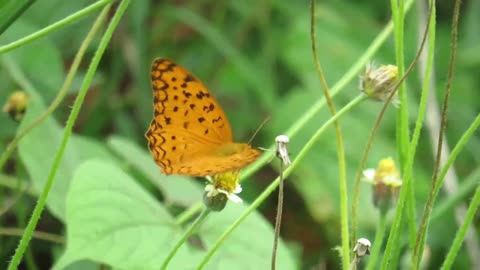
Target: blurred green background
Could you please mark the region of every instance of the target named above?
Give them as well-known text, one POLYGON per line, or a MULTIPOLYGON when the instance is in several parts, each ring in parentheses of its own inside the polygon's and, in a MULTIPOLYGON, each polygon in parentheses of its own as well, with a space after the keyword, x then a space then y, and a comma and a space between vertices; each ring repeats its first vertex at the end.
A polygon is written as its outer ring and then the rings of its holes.
MULTIPOLYGON (((132 1, 103 58, 73 130, 91 143, 98 144, 111 156, 111 135, 147 149, 144 134, 152 117, 152 96, 149 79, 150 64, 155 57, 167 57, 186 67, 205 83, 226 111, 237 141, 246 141, 267 117, 272 117, 254 139, 253 146, 269 148, 275 136, 284 132, 315 102, 323 96, 315 69, 311 50, 309 1, 270 0, 222 1, 132 1)), ((335 136, 331 128, 287 181, 282 236, 297 256, 301 269, 339 269, 340 264, 334 247, 340 244, 338 172, 335 136)), ((390 19, 388 1, 320 1, 317 5, 316 29, 318 52, 330 87, 353 65, 390 19)), ((20 68, 46 104, 50 104, 61 86, 74 55, 97 15, 90 15, 75 23, 7 54, 20 68)), ((460 23, 458 57, 449 112, 448 141, 452 147, 480 110, 479 88, 480 48, 480 1, 464 1, 460 23)), ((0 44, 4 45, 42 28, 88 5, 91 1, 66 1, 42 0, 34 3, 0 35, 0 44)), ((341 119, 347 162, 347 175, 351 192, 356 171, 367 139, 382 104, 366 101, 341 119)), ((440 1, 438 5, 435 66, 436 92, 439 101, 444 90, 449 58, 451 13, 453 2, 440 1)), ((438 269, 457 229, 451 209, 431 224, 427 242, 430 252, 429 269, 438 269)), ((425 127, 417 153, 414 179, 417 213, 419 217, 429 191, 433 160, 428 131, 425 127)), ((379 159, 391 156, 398 161, 395 136, 395 110, 392 106, 388 111, 380 128, 366 166, 375 167, 379 159)), ((13 184, 19 180, 29 182, 32 174, 20 152, 12 156, 2 174, 0 190, 0 209, 16 197, 13 184)), ((477 131, 454 165, 460 184, 473 173, 478 173, 480 157, 480 135, 477 131)), ((362 183, 358 235, 373 239, 378 214, 371 203, 369 186, 362 183)), ((37 198, 30 194, 21 197, 10 210, 0 216, 0 227, 24 227, 37 198)), ((90 48, 67 96, 53 115, 60 125, 64 124, 98 41, 98 37, 90 48)), ((267 165, 244 184, 243 199, 251 202, 276 176, 276 166, 267 165)), ((303 145, 331 114, 325 108, 290 141, 290 152, 293 159, 303 145)), ((414 4, 406 19, 405 43, 407 64, 413 59, 418 41, 417 8, 414 4)), ((31 253, 40 269, 48 269, 55 257, 55 250, 49 242, 33 240, 31 253)), ((66 233, 59 210, 48 209, 42 218, 37 229, 57 234, 66 233)), ((0 103, 2 107, 11 92, 22 89, 4 63, 0 68, 0 103)), ((16 133, 20 124, 11 119, 7 113, 0 115, 0 152, 4 150, 16 133)), ((412 130, 421 87, 417 68, 407 80, 412 130)), ((4 268, 19 238, 0 234, 0 268, 4 268)), ((372 60, 389 65, 395 61, 393 38, 389 38, 372 60)), ((358 81, 354 80, 334 100, 338 109, 359 94, 358 81)), ((273 224, 276 208, 276 194, 261 206, 260 212, 273 224)), ((470 259, 463 249, 457 260, 456 269, 468 269, 470 259)), ((45 144, 55 149, 59 141, 45 135, 45 144)), ((154 194, 156 190, 139 176, 139 180, 154 194)), ((468 202, 470 192, 461 200, 468 202)), ((478 217, 474 222, 477 229, 480 222, 478 217)), ((446 197, 440 196, 439 203, 446 197)))

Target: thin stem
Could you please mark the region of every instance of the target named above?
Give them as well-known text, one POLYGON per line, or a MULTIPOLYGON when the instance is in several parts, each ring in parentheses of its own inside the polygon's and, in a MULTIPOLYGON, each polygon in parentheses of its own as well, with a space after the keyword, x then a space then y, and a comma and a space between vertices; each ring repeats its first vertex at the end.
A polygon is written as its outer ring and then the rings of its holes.
POLYGON ((211 211, 210 210, 206 208, 184 233, 182 236, 167 256, 161 267, 162 270, 167 269, 167 267, 169 263, 173 258, 179 249, 187 240, 197 229, 204 221, 211 211))
MULTIPOLYGON (((348 210, 348 197, 346 173, 346 169, 345 152, 343 143, 342 134, 338 121, 334 121, 334 126, 336 135, 338 164, 339 170, 339 179, 341 219, 342 262, 343 266, 343 269, 347 269, 349 265, 350 261, 349 233, 348 210)), ((311 43, 317 74, 319 78, 326 101, 331 114, 335 116, 336 111, 322 67, 318 57, 316 45, 315 22, 315 0, 311 0, 311 43)))
POLYGON ((14 49, 22 46, 39 38, 44 36, 65 26, 71 24, 77 20, 97 10, 114 1, 115 0, 99 0, 99 1, 61 20, 32 34, 10 43, 1 47, 0 48, 0 54, 4 54, 4 53, 14 49))
POLYGON ((274 234, 274 238, 272 254, 271 269, 274 270, 276 269, 276 258, 281 227, 282 219, 283 206, 284 196, 284 176, 283 178, 284 165, 283 161, 281 161, 280 168, 280 177, 278 195, 277 210, 275 224, 274 234))
MULTIPOLYGON (((360 190, 360 184, 363 172, 369 151, 375 135, 376 130, 391 99, 394 95, 396 91, 393 91, 388 100, 384 105, 377 119, 371 134, 368 140, 361 158, 359 166, 356 174, 353 194, 351 216, 352 226, 351 230, 352 230, 351 244, 353 245, 356 241, 357 225, 357 219, 358 205, 360 190)), ((410 72, 414 65, 416 60, 414 60, 405 74, 402 78, 399 83, 395 88, 397 88, 410 72)), ((408 11, 411 7, 413 3, 413 0, 409 0, 405 6, 405 11, 408 11)), ((393 23, 391 26, 393 30, 393 23)))
POLYGON ((406 187, 408 188, 408 206, 407 210, 410 235, 409 242, 411 248, 413 248, 415 244, 416 230, 416 226, 414 221, 416 216, 414 209, 414 198, 413 194, 414 192, 413 181, 411 181, 413 171, 413 167, 418 143, 423 126, 425 116, 428 97, 428 91, 430 87, 430 78, 432 72, 435 48, 435 5, 433 0, 431 8, 430 16, 428 19, 429 30, 427 34, 428 38, 428 54, 424 78, 420 100, 415 127, 409 146, 408 154, 402 168, 402 176, 405 182, 410 184, 406 187))
POLYGON ((25 231, 21 239, 13 257, 8 267, 8 270, 13 270, 17 269, 20 262, 32 236, 34 230, 39 220, 47 199, 50 190, 53 184, 57 170, 64 153, 68 141, 71 135, 73 126, 79 113, 85 97, 102 56, 110 40, 112 35, 130 2, 129 0, 122 0, 109 24, 107 29, 99 44, 98 48, 93 57, 84 79, 83 83, 74 102, 71 113, 66 124, 63 137, 58 151, 57 152, 45 185, 34 209, 25 231))
MULTIPOLYGON (((32 235, 32 238, 46 241, 58 244, 63 244, 65 241, 63 237, 63 236, 58 235, 45 232, 38 231, 34 231, 32 235)), ((0 235, 21 236, 24 234, 25 230, 20 228, 19 228, 0 227, 0 235)))
MULTIPOLYGON (((398 153, 400 168, 405 168, 406 162, 410 153, 409 136, 409 127, 408 100, 406 86, 403 82, 399 87, 398 92, 400 103, 400 107, 397 112, 396 131, 397 137, 398 153)), ((392 15, 394 15, 394 28, 395 38, 396 60, 398 71, 398 76, 403 77, 405 64, 404 55, 404 22, 405 18, 404 5, 404 0, 391 0, 392 15)), ((415 220, 415 206, 414 187, 412 182, 408 182, 411 184, 408 187, 407 213, 409 217, 408 222, 410 235, 409 242, 410 246, 413 247, 415 240, 416 227, 415 220)))
POLYGON ((454 240, 450 249, 442 266, 441 270, 446 270, 450 269, 456 257, 464 239, 470 225, 480 204, 480 185, 478 185, 473 198, 468 209, 463 223, 458 230, 454 240))
POLYGON ((437 153, 432 178, 432 186, 422 217, 413 255, 413 263, 414 269, 418 269, 424 246, 426 231, 428 224, 428 219, 430 215, 434 200, 435 192, 437 186, 439 173, 441 164, 441 159, 444 135, 447 123, 447 115, 449 100, 453 78, 455 63, 457 49, 458 29, 458 21, 459 19, 461 0, 456 0, 453 13, 452 28, 451 36, 452 40, 452 44, 448 74, 441 119, 441 124, 437 147, 437 153))
POLYGON ((0 186, 4 186, 11 189, 17 189, 17 187, 19 182, 24 183, 24 185, 21 190, 23 192, 31 196, 36 196, 36 194, 35 192, 27 182, 22 181, 19 179, 2 174, 0 174, 0 186))
POLYGON ((387 229, 386 224, 387 219, 387 215, 385 214, 380 213, 378 225, 376 229, 376 233, 371 251, 371 254, 369 258, 368 264, 366 269, 371 270, 375 269, 377 263, 379 258, 382 253, 382 249, 383 239, 385 235, 387 229))
MULTIPOLYGON (((232 224, 227 229, 219 238, 217 241, 207 253, 197 268, 197 270, 203 269, 203 268, 226 239, 251 213, 257 209, 262 202, 266 200, 269 195, 278 187, 280 181, 280 177, 277 177, 252 203, 244 213, 232 224)), ((363 95, 359 95, 340 110, 320 127, 304 146, 292 163, 284 172, 283 177, 287 178, 290 174, 300 163, 319 138, 332 123, 361 102, 367 98, 363 95)))

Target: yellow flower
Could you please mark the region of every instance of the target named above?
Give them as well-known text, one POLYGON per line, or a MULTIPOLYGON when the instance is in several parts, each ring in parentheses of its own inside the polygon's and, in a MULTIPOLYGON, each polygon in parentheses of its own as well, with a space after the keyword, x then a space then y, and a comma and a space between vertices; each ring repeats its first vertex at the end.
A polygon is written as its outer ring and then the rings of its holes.
POLYGON ((374 187, 373 196, 373 201, 375 206, 385 213, 396 202, 396 198, 398 194, 400 188, 402 184, 402 181, 400 177, 394 161, 392 158, 387 158, 380 161, 377 169, 368 169, 363 172, 366 181, 371 183, 374 187))
MULTIPOLYGON (((360 78, 360 90, 364 93, 369 97, 375 100, 380 101, 386 101, 394 89, 398 82, 398 70, 397 66, 393 65, 382 65, 376 69, 372 63, 368 63, 366 67, 364 74, 360 78)), ((400 105, 397 93, 395 93, 392 99, 392 103, 396 106, 400 105)))

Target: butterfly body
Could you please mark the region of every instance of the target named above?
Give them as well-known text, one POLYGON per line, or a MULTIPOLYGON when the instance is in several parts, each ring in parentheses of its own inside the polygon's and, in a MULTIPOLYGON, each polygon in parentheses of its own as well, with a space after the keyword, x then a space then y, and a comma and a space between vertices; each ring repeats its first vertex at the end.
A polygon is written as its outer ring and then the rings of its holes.
POLYGON ((207 88, 193 74, 169 60, 159 58, 154 60, 151 71, 151 78, 154 100, 154 117, 145 135, 148 141, 149 150, 157 163, 165 174, 181 174, 195 176, 213 175, 239 169, 251 163, 259 156, 260 152, 247 144, 233 142, 231 129, 227 118, 219 104, 210 94, 207 88))

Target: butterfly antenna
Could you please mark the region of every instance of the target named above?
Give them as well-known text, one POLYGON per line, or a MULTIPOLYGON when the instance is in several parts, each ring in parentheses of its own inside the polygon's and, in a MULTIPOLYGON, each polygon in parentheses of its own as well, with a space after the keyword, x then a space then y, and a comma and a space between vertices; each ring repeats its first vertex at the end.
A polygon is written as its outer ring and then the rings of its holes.
POLYGON ((261 129, 271 118, 271 116, 267 116, 261 124, 254 133, 250 139, 248 143, 248 144, 252 144, 251 143, 261 129))

